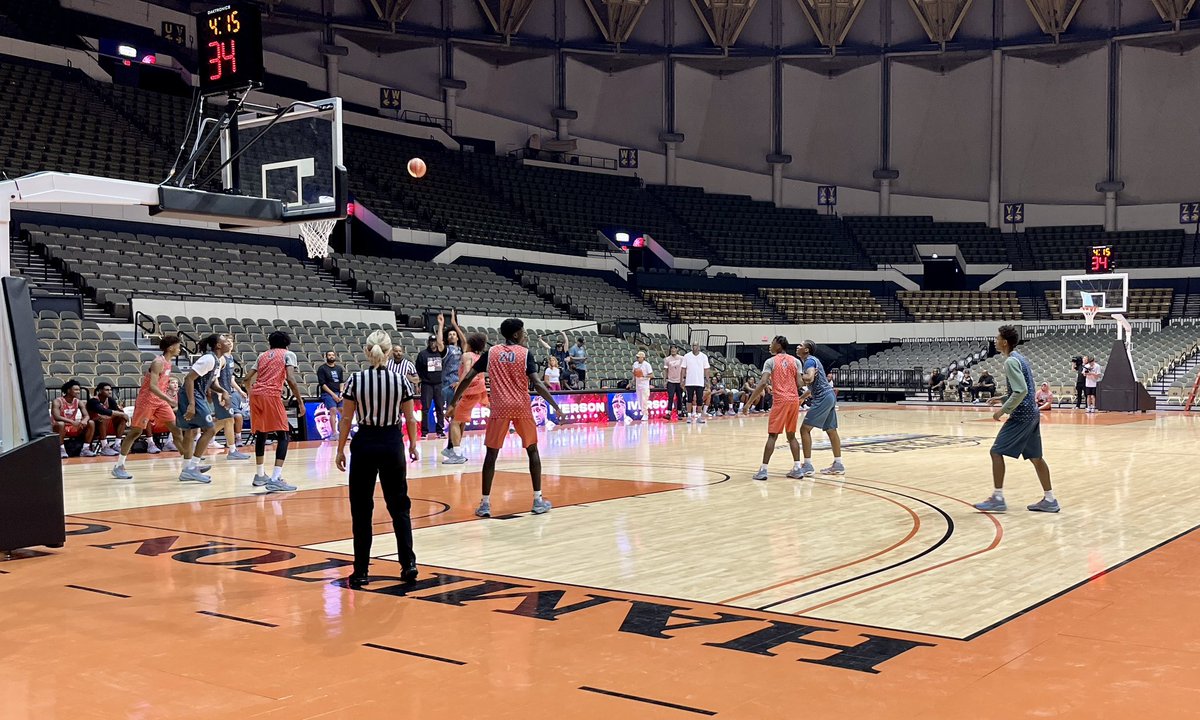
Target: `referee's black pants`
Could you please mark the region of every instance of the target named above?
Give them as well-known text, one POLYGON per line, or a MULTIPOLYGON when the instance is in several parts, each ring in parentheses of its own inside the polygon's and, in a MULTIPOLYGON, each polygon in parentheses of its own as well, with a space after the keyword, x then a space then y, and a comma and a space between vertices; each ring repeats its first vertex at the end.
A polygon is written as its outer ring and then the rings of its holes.
POLYGON ((354 567, 356 573, 367 573, 369 564, 373 535, 374 490, 377 475, 397 540, 399 562, 403 568, 411 567, 415 562, 410 514, 411 502, 408 494, 404 444, 400 426, 384 427, 361 425, 351 442, 352 453, 349 463, 349 494, 353 529, 354 567))
POLYGON ((424 431, 424 435, 436 433, 441 433, 444 426, 443 409, 443 398, 440 390, 441 382, 433 383, 421 382, 421 395, 424 431), (432 422, 436 419, 436 425, 432 422))

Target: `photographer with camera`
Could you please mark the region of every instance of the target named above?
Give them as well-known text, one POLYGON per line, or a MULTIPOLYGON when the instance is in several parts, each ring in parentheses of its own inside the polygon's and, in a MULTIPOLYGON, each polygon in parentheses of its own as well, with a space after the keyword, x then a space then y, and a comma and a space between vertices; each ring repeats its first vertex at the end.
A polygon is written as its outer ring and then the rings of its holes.
POLYGON ((1071 358, 1071 363, 1072 369, 1077 373, 1077 379, 1075 387, 1076 393, 1075 408, 1080 409, 1084 402, 1086 382, 1086 377, 1084 373, 1084 357, 1078 355, 1071 358))

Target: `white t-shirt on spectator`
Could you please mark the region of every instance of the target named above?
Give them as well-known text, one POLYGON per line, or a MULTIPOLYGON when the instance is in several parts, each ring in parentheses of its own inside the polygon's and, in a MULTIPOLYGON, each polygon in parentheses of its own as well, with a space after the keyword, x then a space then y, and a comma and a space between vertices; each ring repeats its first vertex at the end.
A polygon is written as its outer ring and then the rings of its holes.
POLYGON ((632 365, 636 381, 637 387, 645 387, 649 386, 650 378, 653 373, 653 369, 649 362, 645 361, 640 363, 636 362, 632 365))
POLYGON ((1102 376, 1104 368, 1099 362, 1094 362, 1086 367, 1085 371, 1087 374, 1085 381, 1085 387, 1097 387, 1099 376, 1102 376))
POLYGON ((706 385, 705 370, 710 368, 708 357, 704 352, 699 353, 689 352, 683 356, 684 359, 683 363, 685 374, 685 386, 702 386, 706 385))
POLYGON ((544 373, 544 378, 546 383, 552 383, 556 384, 560 382, 560 368, 554 367, 547 367, 544 373))

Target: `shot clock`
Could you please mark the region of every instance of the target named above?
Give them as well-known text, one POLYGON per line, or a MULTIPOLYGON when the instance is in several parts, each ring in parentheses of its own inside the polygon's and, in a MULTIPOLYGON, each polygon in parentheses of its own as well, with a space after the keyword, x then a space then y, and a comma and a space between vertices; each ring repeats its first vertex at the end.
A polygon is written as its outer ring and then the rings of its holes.
POLYGON ((1114 272, 1116 267, 1115 256, 1111 245, 1092 246, 1087 259, 1086 272, 1089 274, 1106 274, 1114 272))
POLYGON ((237 4, 229 4, 197 14, 197 45, 199 56, 199 83, 202 94, 210 95, 249 85, 261 83, 264 71, 262 40, 261 13, 257 7, 237 4))

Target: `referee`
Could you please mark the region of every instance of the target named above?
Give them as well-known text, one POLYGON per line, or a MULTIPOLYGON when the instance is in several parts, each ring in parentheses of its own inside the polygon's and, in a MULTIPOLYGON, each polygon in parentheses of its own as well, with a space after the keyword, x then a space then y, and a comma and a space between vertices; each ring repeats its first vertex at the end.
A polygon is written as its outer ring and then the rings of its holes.
POLYGON ((386 366, 392 344, 390 335, 379 329, 367 337, 365 349, 370 368, 352 374, 347 381, 343 394, 344 408, 340 422, 336 467, 345 472, 347 465, 345 449, 356 412, 359 424, 352 443, 353 459, 349 469, 349 496, 353 529, 354 571, 346 580, 350 588, 360 588, 369 582, 370 553, 373 537, 374 490, 377 475, 396 535, 402 582, 415 582, 417 572, 410 515, 411 502, 408 493, 401 422, 406 422, 409 436, 409 458, 414 462, 420 460, 416 445, 418 428, 413 412, 414 390, 405 375, 389 371, 386 366))

